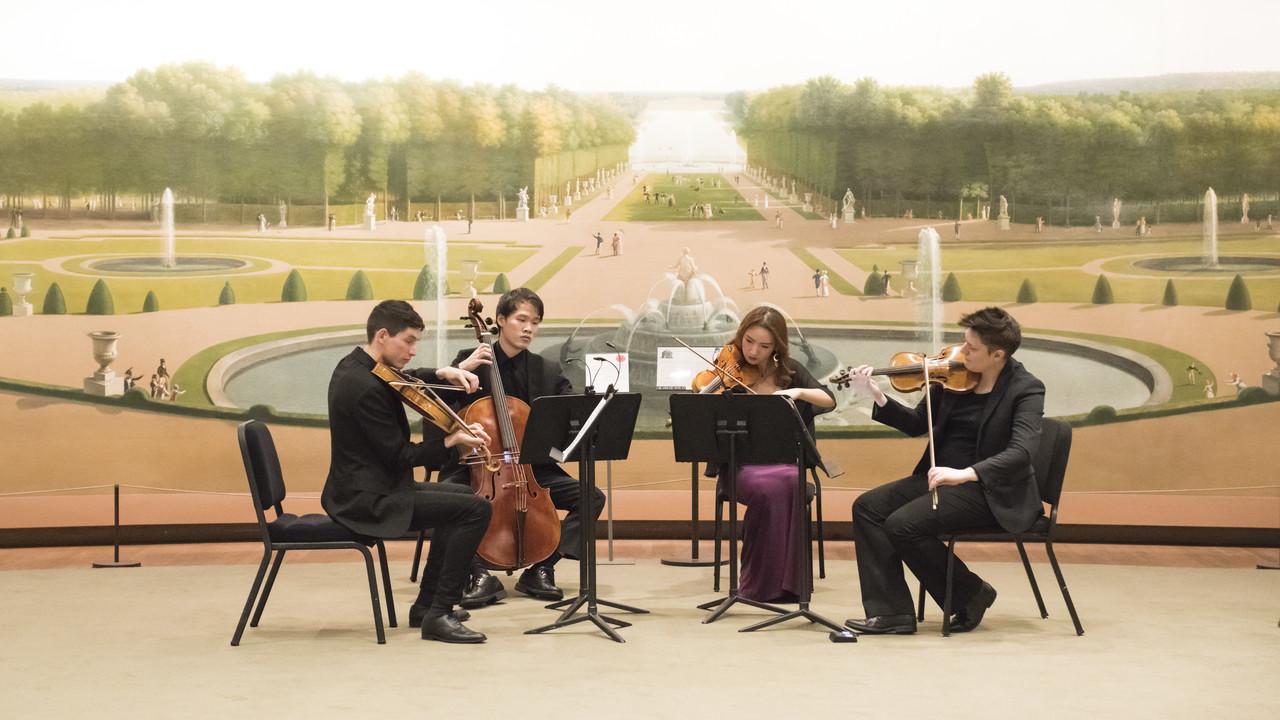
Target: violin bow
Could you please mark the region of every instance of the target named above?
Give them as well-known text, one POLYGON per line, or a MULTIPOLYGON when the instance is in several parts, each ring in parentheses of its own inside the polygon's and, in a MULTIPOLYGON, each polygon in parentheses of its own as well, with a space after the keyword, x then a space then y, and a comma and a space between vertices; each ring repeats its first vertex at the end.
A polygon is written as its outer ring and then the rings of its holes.
MULTIPOLYGON (((936 468, 936 461, 931 394, 932 387, 930 382, 929 369, 930 357, 926 354, 922 354, 922 366, 924 381, 925 398, 927 417, 927 425, 929 438, 930 470, 936 468)), ((939 494, 936 485, 931 491, 931 503, 933 511, 937 512, 939 501, 939 494)))

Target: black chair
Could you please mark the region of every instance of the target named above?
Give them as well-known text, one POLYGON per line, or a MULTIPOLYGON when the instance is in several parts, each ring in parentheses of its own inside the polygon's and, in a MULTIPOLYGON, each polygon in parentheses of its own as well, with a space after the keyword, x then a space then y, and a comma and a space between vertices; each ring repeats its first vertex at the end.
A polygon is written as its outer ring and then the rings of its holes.
MULTIPOLYGON (((1042 542, 1055 575, 1077 634, 1083 636, 1084 632, 1053 549, 1053 536, 1056 526, 1063 484, 1072 441, 1072 429, 1068 423, 1052 418, 1043 418, 1042 433, 1033 465, 1042 501, 1050 505, 1050 513, 1038 519, 1030 529, 1020 534, 1009 533, 998 527, 976 529, 940 535, 948 544, 947 584, 944 598, 942 636, 949 636, 952 601, 952 581, 956 541, 961 540, 979 542, 1015 541, 1042 618, 1047 618, 1048 614, 1024 546, 1024 542, 1042 542)), ((921 583, 918 604, 917 617, 920 622, 924 620, 926 592, 921 583)))
POLYGON ((389 626, 397 627, 384 543, 380 540, 355 534, 323 514, 292 515, 284 513, 282 506, 286 491, 277 453, 268 427, 259 420, 251 420, 238 426, 237 433, 243 461, 264 547, 264 554, 231 642, 231 646, 238 646, 247 622, 252 628, 257 626, 287 550, 357 550, 364 556, 378 644, 386 643, 374 567, 369 547, 377 546, 383 580, 389 626), (275 558, 250 623, 249 616, 273 553, 275 558), (269 506, 275 510, 276 519, 268 522, 264 512, 269 506))
MULTIPOLYGON (((821 484, 815 469, 810 467, 811 482, 806 484, 806 501, 811 511, 805 514, 806 527, 805 532, 806 536, 813 538, 812 526, 816 522, 813 516, 816 512, 816 518, 819 578, 825 579, 825 553, 823 533, 822 496, 821 484)), ((714 522, 714 559, 713 570, 714 574, 713 591, 719 593, 721 580, 723 517, 729 498, 721 483, 717 482, 716 491, 716 504, 714 522)))

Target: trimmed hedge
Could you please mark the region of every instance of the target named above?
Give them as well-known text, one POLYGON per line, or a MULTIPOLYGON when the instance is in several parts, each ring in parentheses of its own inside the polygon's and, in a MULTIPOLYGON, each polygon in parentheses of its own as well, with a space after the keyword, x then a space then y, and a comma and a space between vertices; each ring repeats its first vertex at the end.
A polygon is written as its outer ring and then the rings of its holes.
POLYGON ((53 282, 47 291, 44 300, 42 310, 42 314, 51 315, 55 314, 59 315, 67 313, 66 302, 65 298, 57 282, 53 282))
POLYGON ((510 291, 510 283, 505 273, 499 273, 493 284, 492 292, 496 294, 504 294, 510 291))
POLYGON ((29 226, 24 225, 21 230, 20 235, 21 238, 28 238, 31 234, 29 226))
POLYGON ((1100 274, 1094 288, 1091 301, 1094 305, 1114 304, 1114 295, 1109 281, 1104 274, 1100 274))
POLYGON ((1017 295, 1017 303, 1022 304, 1027 304, 1036 303, 1038 299, 1037 293, 1034 285, 1029 278, 1023 280, 1017 295))
POLYGON ((373 292, 371 284, 363 270, 357 270, 352 277, 347 288, 346 297, 347 300, 369 300, 373 299, 373 292))
POLYGON ((104 279, 100 279, 95 282, 87 301, 85 313, 91 315, 111 315, 115 313, 113 300, 109 289, 104 279))
POLYGON ((295 269, 290 272, 282 288, 281 302, 305 302, 307 299, 307 292, 305 284, 299 271, 295 269))
POLYGON ((428 265, 424 265, 416 278, 412 296, 415 301, 434 299, 435 293, 435 280, 428 265))
POLYGON ((1225 309, 1229 310, 1244 311, 1251 310, 1252 306, 1251 297, 1247 286, 1241 274, 1236 274, 1232 282, 1225 300, 1225 309))
POLYGON ((17 237, 16 230, 11 226, 7 231, 5 238, 8 239, 13 239, 17 237))
POLYGON ((158 299, 154 291, 148 291, 143 304, 142 312, 147 313, 152 312, 156 312, 160 310, 158 299))
POLYGON ((1264 388, 1255 386, 1248 386, 1237 393, 1236 400, 1242 404, 1251 404, 1269 400, 1270 396, 1264 388))
POLYGON ((1088 414, 1086 420, 1092 423, 1110 422, 1116 420, 1118 416, 1118 412, 1113 406, 1105 405, 1097 405, 1088 414))
POLYGON ((962 299, 962 292, 957 278, 954 272, 950 272, 944 282, 941 293, 943 302, 954 302, 962 299))
POLYGON ((873 269, 872 273, 868 275, 864 283, 863 292, 864 296, 879 296, 884 294, 884 281, 878 270, 873 269))
POLYGON ((232 305, 236 303, 236 295, 228 280, 224 285, 219 294, 218 305, 232 305))
POLYGON ((1178 305, 1178 299, 1176 289, 1173 280, 1169 279, 1165 286, 1161 305, 1173 307, 1178 305))
POLYGON ((12 299, 5 288, 0 288, 0 316, 11 316, 13 313, 13 304, 12 299))

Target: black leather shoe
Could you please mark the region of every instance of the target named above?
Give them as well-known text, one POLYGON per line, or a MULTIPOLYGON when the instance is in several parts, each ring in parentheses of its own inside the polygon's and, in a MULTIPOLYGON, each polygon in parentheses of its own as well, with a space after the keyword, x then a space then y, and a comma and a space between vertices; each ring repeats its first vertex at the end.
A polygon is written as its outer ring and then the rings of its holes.
POLYGON ((898 634, 903 635, 916 633, 916 617, 911 614, 873 616, 863 619, 850 619, 845 622, 845 626, 860 634, 898 634))
POLYGON ((484 634, 470 630, 450 614, 424 618, 421 630, 422 639, 436 640, 449 643, 456 643, 471 644, 484 642, 487 638, 484 634))
POLYGON ((481 571, 480 573, 472 575, 469 585, 459 604, 463 608, 472 609, 482 607, 488 604, 497 602, 505 598, 507 594, 500 580, 487 572, 481 571))
POLYGON ((552 567, 542 566, 534 566, 525 570, 521 575, 515 587, 517 591, 541 600, 561 600, 564 596, 563 591, 555 585, 554 571, 552 567))
POLYGON ((957 612, 950 628, 951 632, 968 632, 978 627, 982 620, 986 610, 994 603, 997 595, 996 590, 984 581, 979 590, 962 609, 957 612))
MULTIPOLYGON (((409 626, 412 628, 420 628, 424 617, 429 609, 429 606, 416 604, 411 605, 409 612, 409 626)), ((464 622, 470 619, 471 615, 467 610, 459 608, 453 610, 449 615, 460 622, 464 622)))

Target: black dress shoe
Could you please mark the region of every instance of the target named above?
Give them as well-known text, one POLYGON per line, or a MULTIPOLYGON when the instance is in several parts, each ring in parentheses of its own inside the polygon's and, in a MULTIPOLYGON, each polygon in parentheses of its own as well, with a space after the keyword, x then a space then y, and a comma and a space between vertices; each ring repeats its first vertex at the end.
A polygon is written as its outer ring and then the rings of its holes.
POLYGON ((534 566, 525 570, 521 575, 515 587, 517 591, 538 599, 547 600, 561 600, 564 596, 563 591, 555 585, 554 570, 547 566, 534 566))
POLYGON ((978 592, 968 602, 964 607, 957 612, 950 628, 951 632, 968 632, 978 627, 982 620, 986 610, 994 603, 997 595, 996 590, 984 581, 978 592))
POLYGON ((421 638, 435 640, 450 643, 472 644, 485 642, 486 638, 484 634, 468 629, 450 614, 424 618, 421 630, 421 638))
POLYGON ((874 616, 863 619, 850 619, 845 621, 845 626, 860 634, 914 634, 917 628, 915 616, 911 614, 898 614, 874 616))
POLYGON ((469 585, 459 604, 463 608, 478 608, 504 599, 507 595, 505 589, 500 580, 484 570, 479 573, 472 575, 469 585))
MULTIPOLYGON (((412 628, 420 628, 424 618, 429 609, 429 605, 421 605, 416 603, 411 605, 409 612, 409 626, 412 628)), ((451 611, 450 616, 460 622, 464 622, 470 619, 471 615, 467 610, 459 608, 451 611)))

